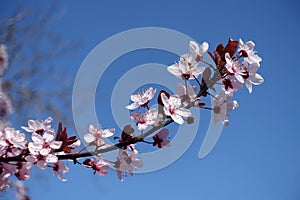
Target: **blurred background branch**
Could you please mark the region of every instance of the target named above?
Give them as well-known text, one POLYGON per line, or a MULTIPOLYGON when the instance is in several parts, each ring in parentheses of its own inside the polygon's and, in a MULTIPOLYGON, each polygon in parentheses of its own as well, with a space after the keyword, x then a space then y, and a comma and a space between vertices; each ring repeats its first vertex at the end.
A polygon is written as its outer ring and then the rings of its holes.
POLYGON ((68 69, 71 67, 66 64, 62 64, 61 60, 72 55, 80 45, 80 42, 70 41, 51 29, 51 24, 60 19, 64 14, 64 10, 54 2, 50 7, 37 8, 34 10, 26 8, 21 10, 16 9, 8 19, 2 19, 0 22, 0 44, 4 44, 7 48, 7 52, 9 57, 9 66, 1 78, 1 84, 2 92, 8 96, 11 101, 14 113, 8 119, 14 123, 14 125, 26 124, 28 119, 32 118, 39 119, 47 116, 51 116, 57 120, 72 125, 71 106, 72 76, 68 76, 68 69))

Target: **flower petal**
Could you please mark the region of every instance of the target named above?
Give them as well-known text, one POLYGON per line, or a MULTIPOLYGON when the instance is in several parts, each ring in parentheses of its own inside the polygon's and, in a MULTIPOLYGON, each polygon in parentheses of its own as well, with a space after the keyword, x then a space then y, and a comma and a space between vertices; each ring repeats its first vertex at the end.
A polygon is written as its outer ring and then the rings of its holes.
POLYGON ((195 54, 199 54, 199 45, 194 41, 190 41, 189 44, 189 49, 190 53, 195 54))
POLYGON ((63 142, 61 141, 53 141, 50 143, 50 147, 53 149, 59 149, 61 146, 63 142))
POLYGON ((33 133, 31 137, 32 137, 32 141, 37 144, 43 144, 44 140, 42 136, 36 133, 33 133))
POLYGON ((184 108, 178 108, 180 109, 176 109, 175 112, 175 113, 184 117, 188 117, 192 115, 190 111, 190 110, 184 108))
POLYGON ((207 52, 209 47, 209 44, 207 42, 203 42, 199 47, 199 53, 201 53, 202 54, 207 52))
POLYGON ((52 162, 50 163, 54 162, 54 163, 58 161, 58 157, 52 154, 49 154, 46 158, 46 162, 52 162))
POLYGON ((110 137, 114 134, 115 130, 114 128, 110 128, 112 129, 107 129, 103 130, 102 134, 103 135, 101 136, 105 138, 110 137))
POLYGON ((85 142, 90 143, 96 140, 95 136, 93 134, 89 133, 88 133, 84 135, 84 138, 85 142))
POLYGON ((128 108, 126 109, 133 110, 139 107, 139 104, 136 102, 133 103, 125 107, 128 108))
POLYGON ((179 65, 177 64, 173 64, 175 65, 172 65, 168 67, 167 68, 168 71, 172 74, 179 78, 181 78, 181 74, 182 75, 180 68, 179 70, 179 65))
POLYGON ((257 74, 255 74, 255 76, 251 78, 251 80, 252 84, 257 85, 259 85, 263 83, 264 81, 263 77, 261 75, 257 74))
POLYGON ((172 114, 171 117, 174 121, 175 122, 181 125, 182 123, 183 125, 184 121, 182 117, 180 115, 176 114, 172 114))

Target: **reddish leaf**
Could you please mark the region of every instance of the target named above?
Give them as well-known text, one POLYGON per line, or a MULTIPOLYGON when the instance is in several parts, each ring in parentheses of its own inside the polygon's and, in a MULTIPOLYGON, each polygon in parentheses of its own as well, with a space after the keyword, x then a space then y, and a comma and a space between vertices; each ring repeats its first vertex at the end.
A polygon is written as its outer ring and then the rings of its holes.
POLYGON ((55 140, 58 141, 62 141, 62 144, 60 148, 54 151, 58 152, 62 151, 66 153, 70 153, 73 149, 70 145, 78 141, 77 137, 75 136, 68 137, 68 136, 67 132, 66 127, 62 128, 62 123, 60 122, 58 126, 57 132, 55 140))
MULTIPOLYGON (((239 43, 238 41, 234 41, 231 39, 230 38, 224 50, 225 53, 227 53, 227 51, 230 55, 230 57, 233 57, 235 52, 236 52, 237 48, 239 44, 239 43)), ((225 57, 225 54, 224 55, 225 57)))

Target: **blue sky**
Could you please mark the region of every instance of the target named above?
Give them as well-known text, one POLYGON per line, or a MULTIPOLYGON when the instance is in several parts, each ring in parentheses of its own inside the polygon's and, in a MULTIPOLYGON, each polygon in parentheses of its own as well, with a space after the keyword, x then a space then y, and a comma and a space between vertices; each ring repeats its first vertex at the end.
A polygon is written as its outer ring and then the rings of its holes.
MULTIPOLYGON (((92 49, 104 40, 120 32, 134 28, 151 26, 169 28, 183 33, 193 38, 199 42, 208 41, 212 50, 218 43, 226 43, 229 37, 236 39, 253 40, 256 44, 256 49, 264 60, 261 64, 260 73, 265 79, 264 85, 254 88, 253 94, 249 95, 245 88, 237 94, 236 98, 241 106, 230 115, 231 125, 223 129, 222 136, 213 150, 208 156, 201 160, 198 157, 199 148, 203 140, 209 115, 203 113, 199 130, 195 139, 190 147, 181 158, 171 165, 158 171, 126 178, 124 182, 119 182, 114 172, 110 170, 110 175, 103 177, 97 176, 79 166, 73 166, 69 163, 71 170, 67 175, 68 183, 62 183, 55 177, 45 175, 43 171, 34 171, 32 178, 27 183, 32 199, 62 199, 67 197, 71 199, 81 199, 85 198, 98 199, 154 199, 152 198, 223 200, 229 199, 258 200, 270 199, 275 200, 296 200, 300 198, 300 141, 298 115, 300 109, 298 105, 299 93, 298 73, 300 73, 298 49, 300 32, 299 13, 300 4, 296 1, 201 1, 163 2, 154 0, 145 2, 139 1, 118 2, 114 1, 107 2, 93 1, 86 2, 60 1, 65 14, 61 19, 53 23, 51 27, 67 39, 74 40, 83 40, 84 44, 72 58, 60 62, 71 66, 69 76, 75 78, 76 73, 84 59, 92 49)), ((167 64, 173 64, 175 56, 150 50, 143 52, 131 53, 117 60, 110 69, 112 74, 122 73, 118 69, 119 65, 126 63, 126 69, 142 63, 157 62, 167 64)), ((10 10, 16 7, 15 3, 7 1, 1 1, 1 11, 6 8, 10 10)), ((107 126, 114 125, 111 120, 100 122, 107 126)), ((35 7, 32 2, 25 5, 29 7, 35 7)), ((103 89, 108 95, 111 91, 103 89)), ((19 2, 20 7, 25 4, 19 2)))

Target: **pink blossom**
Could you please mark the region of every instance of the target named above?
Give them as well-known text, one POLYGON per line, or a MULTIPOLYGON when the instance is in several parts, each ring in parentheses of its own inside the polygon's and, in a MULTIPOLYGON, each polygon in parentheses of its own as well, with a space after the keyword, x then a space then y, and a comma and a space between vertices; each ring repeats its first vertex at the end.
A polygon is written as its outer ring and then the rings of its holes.
POLYGON ((229 53, 226 53, 225 55, 226 63, 225 67, 227 68, 228 72, 235 76, 235 77, 240 83, 244 83, 244 80, 243 75, 245 75, 245 74, 239 65, 238 62, 232 60, 232 58, 231 58, 229 53))
POLYGON ((138 129, 142 131, 143 130, 145 130, 148 126, 149 125, 153 125, 157 122, 158 118, 158 112, 156 108, 152 108, 145 113, 139 113, 135 112, 131 113, 131 119, 137 122, 138 129))
POLYGON ((53 175, 57 175, 60 180, 64 182, 64 181, 68 181, 64 178, 63 174, 67 172, 69 172, 69 168, 60 160, 57 161, 59 162, 54 163, 52 167, 53 171, 53 175))
POLYGON ((255 72, 258 70, 259 66, 259 64, 254 62, 251 64, 250 65, 248 70, 249 76, 245 81, 245 85, 249 92, 250 93, 252 93, 252 84, 255 85, 259 85, 263 83, 264 81, 263 77, 255 72))
POLYGON ((123 176, 121 175, 125 172, 130 173, 128 174, 133 175, 133 173, 136 168, 140 168, 143 167, 143 162, 138 157, 137 159, 138 153, 138 151, 132 148, 132 151, 131 151, 120 149, 118 153, 117 162, 116 160, 115 166, 118 178, 122 181, 123 181, 123 176))
POLYGON ((225 92, 225 93, 229 94, 227 93, 233 93, 237 91, 243 87, 243 84, 234 78, 236 77, 232 75, 227 75, 226 77, 222 79, 222 88, 225 92))
POLYGON ((196 86, 189 86, 187 87, 185 86, 181 83, 179 83, 176 88, 177 94, 180 96, 182 103, 186 106, 190 103, 194 101, 196 97, 196 86))
POLYGON ((53 119, 50 117, 49 117, 43 121, 31 120, 28 121, 28 127, 21 126, 25 131, 35 133, 42 134, 44 131, 51 130, 51 123, 53 119))
POLYGON ((95 127, 91 124, 89 127, 89 133, 88 133, 84 135, 84 139, 86 142, 96 146, 97 147, 103 146, 105 144, 103 140, 103 138, 107 138, 112 136, 114 134, 115 130, 114 128, 108 129, 94 128, 95 127))
POLYGON ((20 155, 23 150, 27 148, 26 145, 25 135, 19 131, 9 127, 6 127, 3 133, 0 130, 0 155, 7 154, 7 156, 12 157, 20 155))
POLYGON ((245 43, 241 40, 243 39, 239 39, 239 47, 238 52, 242 54, 245 60, 250 64, 255 63, 259 64, 262 60, 256 53, 255 49, 254 51, 255 43, 252 41, 248 41, 245 43))
POLYGON ((17 173, 15 173, 16 177, 20 180, 28 180, 30 177, 30 171, 32 164, 29 162, 19 162, 17 165, 17 173))
POLYGON ((126 109, 133 110, 141 106, 142 107, 147 107, 149 102, 154 96, 156 92, 156 89, 154 89, 151 87, 141 93, 131 95, 131 101, 133 101, 133 103, 125 107, 128 108, 126 109))
POLYGON ((233 94, 226 94, 225 92, 221 92, 221 93, 217 95, 214 101, 213 106, 213 118, 214 124, 216 124, 220 121, 223 125, 228 126, 229 124, 228 116, 230 112, 234 109, 238 107, 238 105, 237 101, 228 101, 231 99, 232 95, 233 94))
POLYGON ((28 162, 33 163, 37 163, 38 167, 42 169, 46 169, 47 163, 52 162, 57 162, 57 156, 56 156, 50 152, 53 150, 58 149, 62 146, 62 141, 52 141, 54 138, 54 132, 48 130, 42 136, 36 133, 32 133, 32 140, 33 142, 28 143, 28 148, 31 154, 27 156, 25 158, 28 162))
POLYGON ((31 164, 35 164, 41 169, 45 169, 47 168, 47 164, 50 163, 54 163, 58 161, 58 160, 57 156, 53 154, 49 154, 46 156, 40 155, 42 154, 32 155, 31 154, 25 157, 26 162, 27 161, 31 163, 31 164))
POLYGON ((89 158, 87 159, 83 162, 83 165, 89 168, 91 168, 95 171, 93 172, 96 173, 100 175, 100 176, 104 176, 108 174, 107 170, 110 168, 110 165, 106 162, 102 160, 96 161, 92 159, 89 158))
POLYGON ((180 125, 184 123, 184 121, 182 117, 190 117, 191 115, 191 114, 190 110, 186 109, 181 107, 181 100, 179 96, 177 95, 173 95, 168 98, 164 93, 161 93, 161 98, 164 105, 164 112, 166 115, 171 117, 176 123, 180 124, 180 125))
POLYGON ((188 57, 184 57, 186 56, 180 58, 179 62, 172 65, 167 68, 168 71, 175 76, 184 80, 188 80, 196 78, 201 74, 203 73, 205 68, 204 67, 200 67, 196 65, 193 65, 190 61, 189 63, 188 57))
POLYGON ((189 54, 185 54, 185 55, 192 64, 197 65, 203 58, 203 54, 207 52, 209 47, 209 44, 206 42, 204 42, 200 45, 198 44, 194 41, 190 41, 189 44, 189 54))
POLYGON ((168 138, 169 133, 168 129, 163 129, 161 130, 156 134, 153 136, 154 143, 153 141, 153 146, 158 146, 158 148, 161 148, 166 146, 169 147, 171 143, 170 142, 167 138, 168 138))
POLYGON ((196 78, 201 74, 202 74, 205 68, 203 67, 198 66, 199 62, 203 59, 203 54, 207 52, 209 46, 207 42, 203 42, 200 46, 194 41, 190 41, 189 44, 189 53, 181 56, 179 62, 172 65, 167 68, 168 71, 172 74, 179 78, 181 78, 184 80, 188 80, 196 78))

